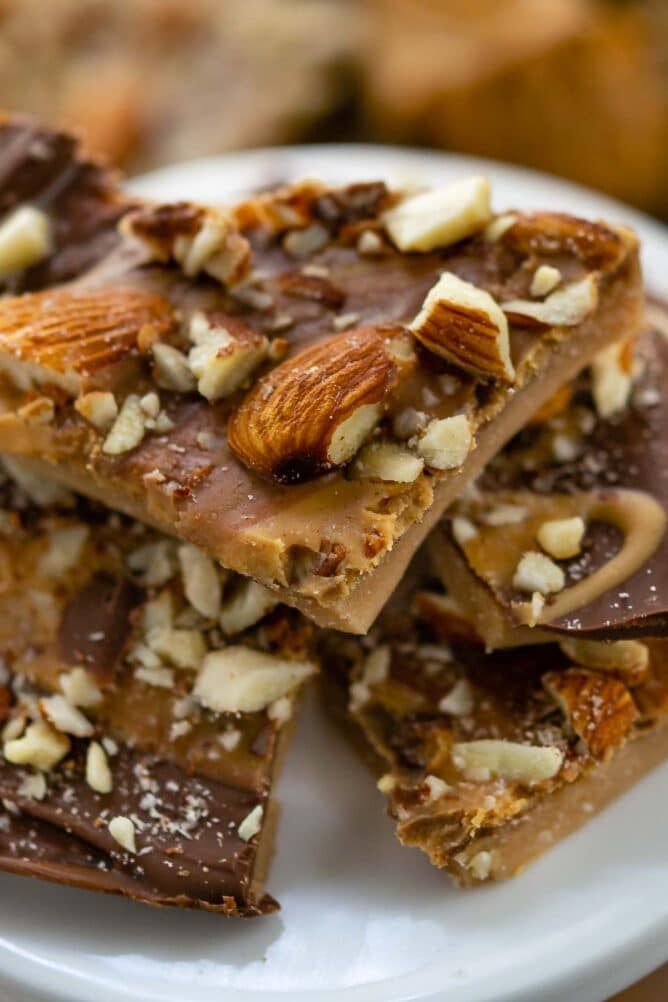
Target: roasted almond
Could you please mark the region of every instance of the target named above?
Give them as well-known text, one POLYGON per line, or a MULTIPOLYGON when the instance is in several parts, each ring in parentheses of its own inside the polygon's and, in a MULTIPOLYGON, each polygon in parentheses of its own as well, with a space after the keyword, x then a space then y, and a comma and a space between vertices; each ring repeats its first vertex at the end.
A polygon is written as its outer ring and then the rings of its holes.
POLYGON ((396 381, 400 363, 390 350, 386 338, 374 327, 365 327, 335 336, 290 358, 259 380, 230 418, 228 425, 228 441, 234 452, 246 466, 264 478, 281 483, 296 483, 310 479, 347 463, 360 448, 382 416, 386 396, 396 381))
POLYGON ((622 261, 627 249, 626 232, 617 232, 605 225, 565 214, 550 212, 518 213, 513 224, 507 229, 502 238, 505 245, 524 254, 550 257, 556 254, 571 253, 590 269, 612 268, 622 261))
POLYGON ((137 339, 141 329, 152 328, 158 337, 165 335, 174 325, 173 311, 169 303, 159 296, 131 288, 87 289, 64 288, 0 299, 0 365, 21 388, 28 389, 33 384, 53 383, 74 396, 91 384, 113 390, 111 373, 116 365, 137 356, 137 339))
POLYGON ((448 246, 483 229, 491 217, 489 183, 485 177, 476 176, 459 180, 443 188, 426 191, 405 198, 382 215, 381 219, 387 232, 400 251, 427 251, 448 246))
POLYGON ((577 326, 596 309, 598 304, 598 285, 595 275, 588 275, 582 279, 559 288, 544 299, 539 301, 518 299, 507 301, 501 304, 503 311, 516 323, 526 322, 559 327, 577 326))
POLYGON ((428 350, 467 371, 490 378, 510 383, 515 379, 515 373, 510 354, 507 319, 502 310, 487 291, 463 280, 453 273, 444 272, 426 296, 422 308, 410 327, 414 335, 428 350))
POLYGON ((544 686, 563 711, 573 732, 585 743, 596 758, 607 758, 615 747, 622 743, 639 715, 630 692, 622 682, 608 674, 573 668, 546 673, 542 680, 544 686))

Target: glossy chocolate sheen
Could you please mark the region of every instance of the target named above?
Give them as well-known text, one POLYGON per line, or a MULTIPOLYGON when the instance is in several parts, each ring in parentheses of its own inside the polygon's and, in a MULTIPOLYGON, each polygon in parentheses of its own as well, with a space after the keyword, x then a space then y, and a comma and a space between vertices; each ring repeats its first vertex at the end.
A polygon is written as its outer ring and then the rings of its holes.
MULTIPOLYGON (((627 408, 621 415, 605 421, 599 420, 586 441, 584 452, 573 462, 527 472, 516 468, 510 470, 501 457, 489 467, 479 483, 483 490, 493 492, 499 489, 529 489, 539 494, 599 489, 612 491, 621 488, 633 488, 650 494, 668 511, 668 344, 663 335, 656 334, 647 348, 647 369, 627 408), (651 398, 651 406, 637 404, 642 396, 651 398)), ((561 632, 584 632, 607 639, 625 634, 656 636, 668 633, 668 532, 644 566, 618 587, 605 592, 586 605, 546 626, 561 632)), ((603 565, 615 548, 609 533, 598 531, 587 553, 587 569, 593 571, 603 565)))

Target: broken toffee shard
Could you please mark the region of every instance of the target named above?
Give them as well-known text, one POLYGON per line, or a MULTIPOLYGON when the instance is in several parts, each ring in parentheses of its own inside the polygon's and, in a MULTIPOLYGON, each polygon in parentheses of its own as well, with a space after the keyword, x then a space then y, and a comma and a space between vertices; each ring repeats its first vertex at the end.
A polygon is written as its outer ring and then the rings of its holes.
POLYGON ((560 635, 608 640, 668 633, 668 536, 665 531, 668 502, 668 416, 667 391, 668 346, 665 313, 653 308, 654 328, 638 339, 634 352, 622 345, 597 359, 591 371, 561 393, 561 400, 554 400, 554 412, 533 422, 493 460, 468 498, 459 502, 437 530, 431 554, 443 581, 490 648, 554 640, 560 635))
MULTIPOLYGON (((189 204, 128 206, 108 253, 72 282, 34 292, 0 301, 0 450, 24 459, 40 477, 50 476, 113 507, 208 550, 223 566, 256 579, 321 624, 364 632, 396 585, 412 555, 447 506, 540 405, 615 338, 634 333, 640 323, 641 295, 636 239, 629 231, 554 213, 492 213, 486 179, 469 178, 441 190, 405 196, 374 182, 333 189, 316 182, 302 183, 242 202, 227 212, 189 204)), ((40 253, 48 256, 49 206, 32 205, 7 171, 2 195, 17 209, 31 209, 17 242, 9 219, 0 220, 0 253, 16 288, 32 287, 40 253)), ((0 128, 0 168, 15 141, 16 125, 0 128)), ((119 196, 108 192, 117 214, 119 196)))
POLYGON ((279 606, 262 587, 220 571, 209 557, 189 544, 178 544, 135 522, 81 501, 37 507, 6 480, 0 510, 0 651, 5 667, 0 686, 0 870, 126 896, 149 904, 182 906, 247 917, 271 913, 279 905, 264 889, 275 818, 270 788, 284 750, 299 688, 316 670, 310 656, 310 627, 296 613, 279 606))
POLYGON ((428 589, 424 572, 416 569, 389 603, 368 639, 325 633, 321 645, 327 707, 338 717, 375 771, 401 843, 422 849, 436 866, 447 869, 462 886, 511 877, 610 802, 668 755, 668 640, 562 643, 488 653, 468 622, 444 595, 428 589))

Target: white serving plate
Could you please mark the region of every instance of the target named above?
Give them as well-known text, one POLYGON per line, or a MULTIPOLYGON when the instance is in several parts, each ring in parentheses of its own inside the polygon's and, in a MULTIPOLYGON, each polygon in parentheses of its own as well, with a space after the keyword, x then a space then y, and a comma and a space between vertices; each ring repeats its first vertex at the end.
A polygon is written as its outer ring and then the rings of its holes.
MULTIPOLYGON (((134 1000, 157 1002, 306 1002, 390 1002, 444 999, 456 1002, 598 1002, 668 960, 668 763, 513 881, 468 892, 457 890, 416 851, 399 848, 372 779, 312 698, 306 706, 278 793, 283 809, 269 887, 284 905, 279 915, 264 920, 241 922, 200 913, 156 910, 124 901, 4 875, 0 876, 0 1001, 5 1002, 118 1002, 134 1000)), ((492 179, 496 207, 552 207, 631 223, 644 239, 644 268, 651 288, 668 298, 668 231, 658 223, 594 192, 537 173, 467 157, 360 146, 326 146, 253 151, 187 163, 135 179, 131 189, 147 196, 225 202, 254 187, 309 174, 333 180, 385 177, 397 181, 440 183, 464 174, 484 172, 492 179)))

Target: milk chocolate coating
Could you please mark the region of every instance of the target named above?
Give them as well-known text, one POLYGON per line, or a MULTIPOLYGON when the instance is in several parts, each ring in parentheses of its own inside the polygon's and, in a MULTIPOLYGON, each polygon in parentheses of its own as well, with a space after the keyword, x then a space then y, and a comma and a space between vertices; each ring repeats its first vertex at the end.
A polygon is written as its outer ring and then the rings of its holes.
POLYGON ((4 762, 0 766, 0 798, 20 808, 19 815, 9 810, 0 817, 0 870, 43 877, 59 883, 120 894, 151 904, 196 907, 231 915, 249 916, 269 913, 279 907, 268 894, 256 901, 251 888, 255 848, 237 835, 238 825, 264 797, 247 790, 237 789, 198 774, 190 775, 170 762, 142 754, 125 747, 112 759, 115 781, 112 793, 101 796, 93 791, 83 779, 83 748, 75 752, 71 775, 52 774, 48 792, 42 802, 20 797, 17 792, 23 772, 4 762), (139 817, 144 826, 136 830, 137 854, 127 853, 108 833, 108 820, 117 815, 139 817))
MULTIPOLYGON (((647 370, 628 407, 622 414, 605 421, 599 420, 586 441, 584 452, 573 462, 531 471, 510 469, 500 460, 492 464, 481 480, 481 488, 492 492, 498 489, 529 489, 539 494, 601 489, 613 492, 619 488, 632 488, 648 493, 668 509, 668 341, 657 333, 649 346, 647 370), (656 400, 651 406, 636 403, 649 391, 654 391, 656 400)), ((547 625, 560 632, 585 632, 593 636, 609 639, 627 634, 654 636, 668 634, 668 534, 665 534, 657 550, 644 566, 617 588, 602 593, 594 601, 547 625)), ((587 556, 588 568, 594 571, 611 556, 610 533, 596 528, 587 556)))

